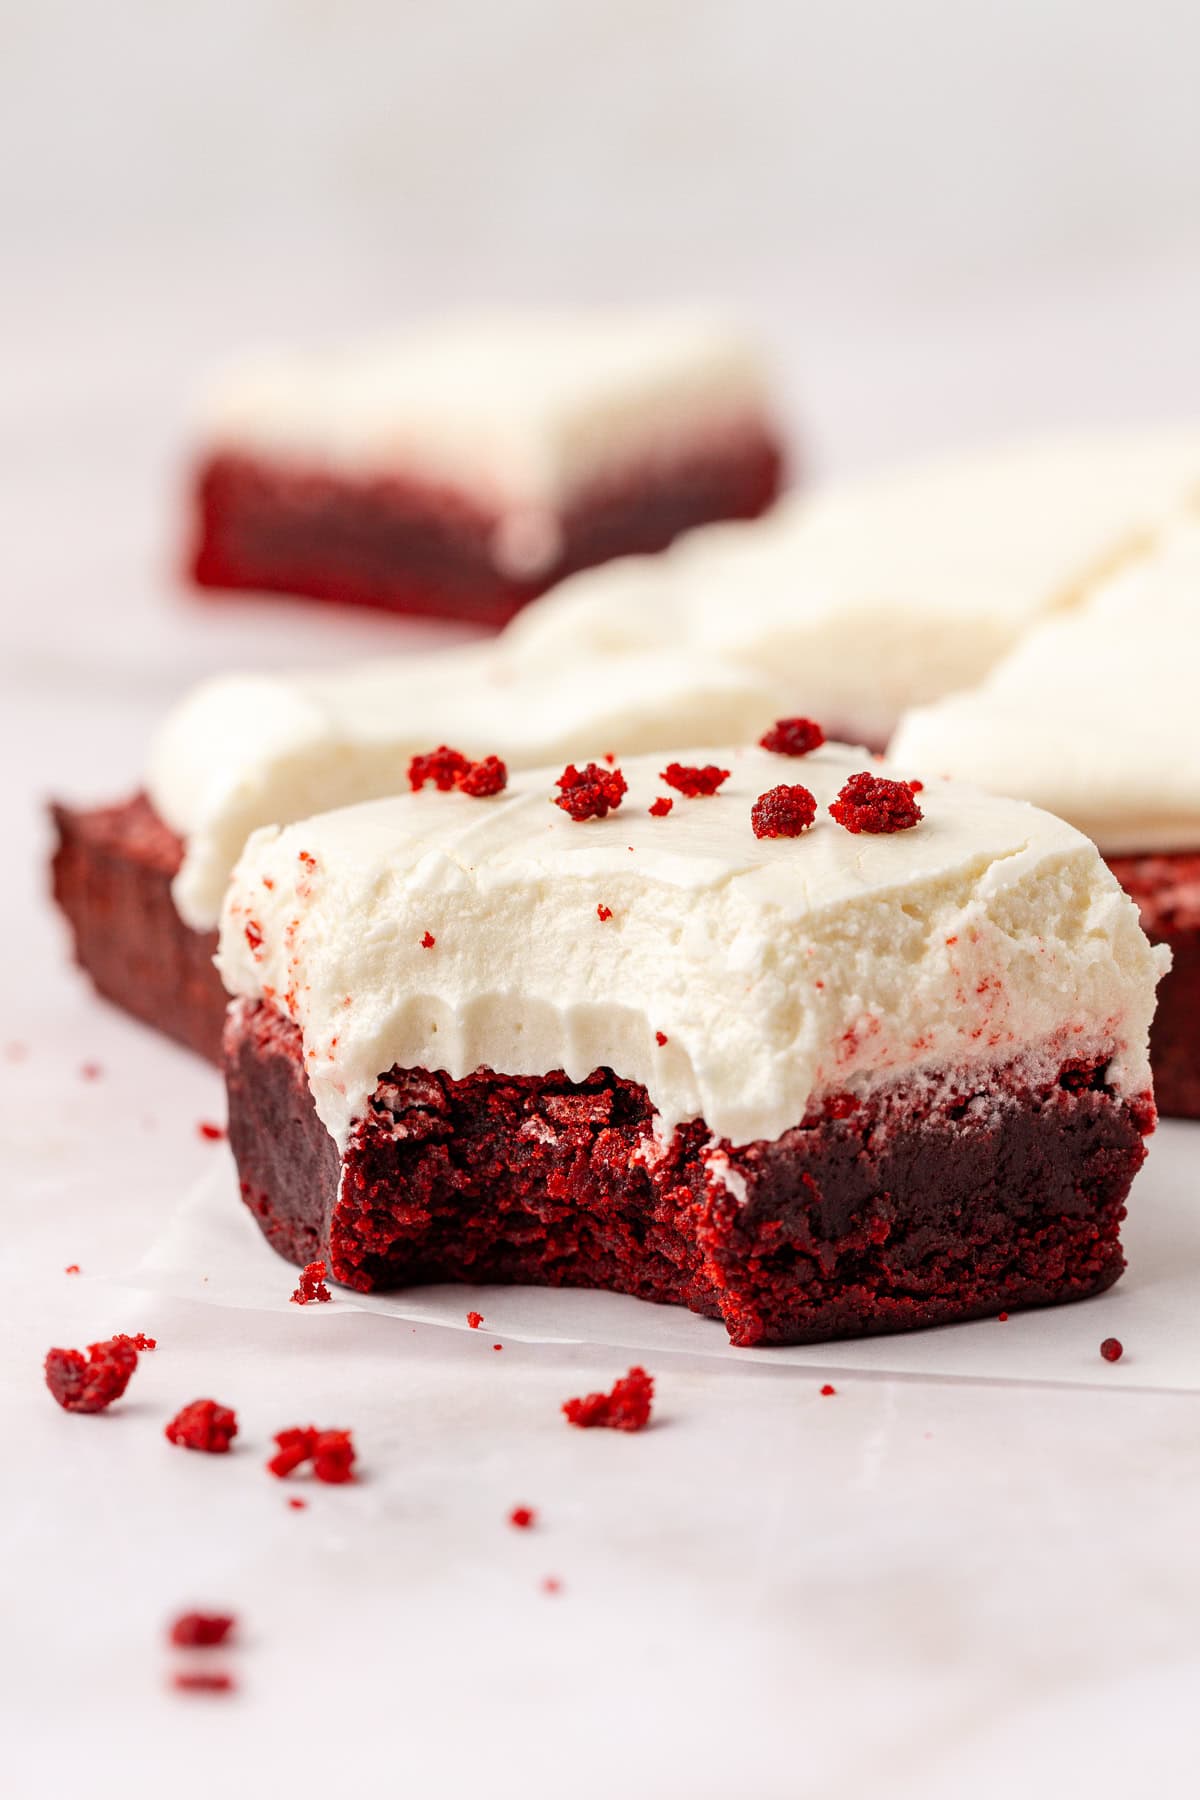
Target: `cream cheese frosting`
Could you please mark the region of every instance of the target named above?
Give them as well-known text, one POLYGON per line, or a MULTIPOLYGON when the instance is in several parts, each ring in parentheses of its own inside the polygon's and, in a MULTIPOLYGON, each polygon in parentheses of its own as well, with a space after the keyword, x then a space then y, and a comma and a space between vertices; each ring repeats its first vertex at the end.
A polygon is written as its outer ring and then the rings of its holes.
POLYGON ((933 779, 920 795, 926 818, 915 829, 882 837, 851 836, 824 810, 867 753, 833 744, 801 760, 745 749, 692 751, 683 761, 721 763, 732 775, 713 798, 676 800, 668 817, 650 817, 663 757, 624 761, 629 795, 606 819, 575 823, 553 804, 555 768, 517 774, 504 794, 486 802, 425 790, 255 832, 238 863, 224 906, 218 965, 232 995, 273 1001, 297 1020, 316 1111, 342 1149, 379 1080, 393 1065, 442 1069, 457 1079, 483 1066, 514 1075, 562 1070, 579 1080, 601 1065, 646 1086, 665 1134, 681 1121, 703 1116, 715 1137, 741 1143, 780 1136, 824 1093, 1016 1058, 1057 1066, 1070 1055, 1106 1055, 1114 1085, 1132 1095, 1148 1088, 1147 1036, 1163 956, 1149 948, 1131 903, 1081 833, 1033 808, 933 779), (798 839, 756 840, 749 819, 754 798, 780 782, 809 786, 822 807, 814 828, 798 839))
POLYGON ((184 841, 184 856, 172 892, 184 923, 200 931, 214 928, 233 865, 252 829, 403 790, 410 756, 448 742, 473 759, 495 753, 514 767, 597 758, 609 751, 661 750, 708 735, 738 741, 757 738, 780 710, 786 694, 766 677, 713 659, 657 650, 610 659, 566 657, 558 666, 525 668, 498 648, 466 646, 418 658, 385 659, 328 672, 221 677, 202 684, 168 717, 151 748, 146 786, 157 813, 184 841))
POLYGON ((214 384, 199 424, 207 445, 351 473, 400 472, 449 483, 501 509, 556 510, 581 489, 631 461, 666 459, 694 440, 767 419, 765 375, 756 352, 730 321, 694 307, 634 310, 483 312, 450 316, 385 340, 323 353, 265 352, 242 360, 214 384))
POLYGON ((892 749, 897 756, 1035 803, 1063 817, 1090 836, 1107 855, 1200 850, 1200 737, 1195 728, 1197 688, 1200 683, 1200 525, 1199 521, 1178 526, 1149 553, 1100 588, 1082 609, 1046 622, 994 669, 980 688, 910 712, 901 722, 892 749))
POLYGON ((757 525, 714 525, 683 538, 662 557, 607 565, 571 578, 524 610, 507 631, 512 652, 530 662, 588 649, 601 655, 675 642, 788 682, 795 706, 874 743, 886 742, 903 710, 977 682, 1043 615, 1075 603, 1122 561, 1145 547, 1179 509, 1200 498, 1200 431, 1181 428, 1046 439, 927 461, 785 501, 757 525))

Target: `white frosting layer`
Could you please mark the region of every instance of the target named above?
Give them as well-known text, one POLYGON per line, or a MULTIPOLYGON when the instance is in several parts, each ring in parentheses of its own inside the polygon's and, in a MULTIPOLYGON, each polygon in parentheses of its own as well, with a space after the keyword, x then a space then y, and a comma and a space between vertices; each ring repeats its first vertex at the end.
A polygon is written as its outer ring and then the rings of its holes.
POLYGON ((512 654, 545 662, 586 649, 607 654, 677 642, 763 673, 788 688, 791 706, 874 743, 886 742, 902 710, 974 683, 1045 613, 1077 601, 1095 581, 1146 544, 1178 508, 1200 492, 1200 432, 1181 430, 1054 439, 931 461, 787 501, 758 525, 717 525, 685 537, 663 557, 606 565, 574 577, 525 609, 507 632, 512 654))
POLYGON ((230 871, 252 829, 402 790, 411 755, 447 742, 473 758, 496 753, 514 768, 599 757, 609 751, 662 750, 707 736, 733 742, 756 738, 779 712, 782 693, 763 675, 687 654, 653 650, 607 661, 569 656, 553 668, 523 667, 499 648, 470 646, 419 658, 384 660, 327 673, 222 677, 200 685, 168 718, 152 748, 146 786, 157 812, 185 841, 185 856, 172 890, 181 918, 196 930, 215 927, 230 871))
POLYGON ((663 309, 636 312, 492 313, 453 317, 384 342, 328 353, 267 353, 230 370, 212 393, 201 425, 207 445, 357 474, 399 473, 460 488, 506 515, 505 533, 536 542, 539 527, 579 490, 630 462, 669 460, 696 440, 766 420, 764 372, 752 347, 727 321, 693 310, 663 309))
POLYGON ((897 756, 1045 806, 1085 832, 1108 854, 1200 849, 1200 736, 1195 725, 1200 676, 1200 527, 1199 523, 1180 527, 1151 552, 1102 587, 1082 609, 1045 623, 999 664, 980 688, 906 715, 892 747, 897 756))
POLYGON ((1081 834, 1032 808, 932 781, 920 797, 927 817, 916 829, 884 837, 850 836, 822 810, 866 753, 833 745, 799 761, 748 750, 690 752, 685 761, 718 761, 734 774, 714 798, 676 801, 667 818, 649 817, 661 756, 623 763, 631 792, 607 820, 576 824, 550 803, 557 769, 524 773, 495 801, 425 791, 256 832, 239 862, 224 909, 218 966, 233 995, 270 998, 298 1020, 316 1109, 339 1146, 390 1066, 441 1068, 457 1079, 483 1066, 518 1075, 563 1069, 575 1080, 603 1065, 646 1085, 664 1130, 697 1115, 734 1143, 778 1137, 823 1093, 936 1069, 1023 1057, 1043 1063, 1079 1053, 1112 1055, 1112 1079, 1128 1093, 1148 1087, 1147 1037, 1160 959, 1142 935, 1134 908, 1081 834), (750 827, 751 802, 767 787, 799 780, 822 802, 818 824, 800 839, 757 841, 750 827))

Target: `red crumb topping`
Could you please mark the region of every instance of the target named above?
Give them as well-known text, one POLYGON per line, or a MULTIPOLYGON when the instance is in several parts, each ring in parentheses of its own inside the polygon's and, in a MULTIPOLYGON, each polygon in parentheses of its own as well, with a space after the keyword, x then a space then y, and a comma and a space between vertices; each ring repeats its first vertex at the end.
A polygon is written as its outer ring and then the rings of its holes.
POLYGON ((176 1672, 172 1678, 174 1687, 180 1691, 191 1692, 226 1693, 233 1691, 234 1683, 232 1676, 228 1672, 186 1670, 176 1672))
POLYGON ((1123 1343, 1115 1337, 1109 1337, 1102 1341, 1100 1348, 1100 1353, 1103 1359, 1109 1362, 1115 1362, 1120 1360, 1123 1354, 1123 1343))
POLYGON ((76 1349, 52 1348, 45 1358, 44 1371, 46 1384, 54 1398, 65 1411, 94 1414, 105 1409, 123 1394, 138 1363, 138 1352, 132 1340, 124 1336, 117 1336, 109 1340, 89 1345, 86 1356, 76 1349))
POLYGON ((298 1285, 291 1295, 291 1301, 299 1305, 305 1305, 311 1302, 329 1302, 332 1297, 325 1281, 327 1270, 326 1263, 322 1260, 315 1260, 305 1266, 300 1276, 298 1285))
POLYGON ((163 1430, 169 1442, 186 1449, 213 1454, 227 1453, 239 1428, 234 1411, 210 1399, 199 1399, 184 1406, 163 1430))
POLYGON ((593 818, 605 818, 610 811, 619 808, 627 790, 627 782, 618 768, 606 769, 590 761, 582 770, 570 763, 555 783, 561 791, 553 802, 578 823, 593 818))
POLYGON ((673 761, 661 773, 661 779, 687 797, 705 797, 713 795, 729 777, 730 771, 711 764, 700 767, 682 765, 673 761))
POLYGON ((90 1081, 99 1079, 103 1073, 102 1066, 96 1062, 87 1062, 81 1066, 80 1074, 83 1079, 90 1081))
POLYGON ((490 755, 470 765, 457 781, 458 790, 469 796, 480 798, 491 797, 503 791, 507 787, 508 773, 506 765, 498 756, 490 755))
POLYGON ((618 1379, 609 1393, 593 1393, 581 1398, 573 1398, 563 1404, 562 1411, 570 1423, 582 1428, 605 1427, 627 1431, 641 1430, 649 1423, 654 1387, 653 1379, 639 1366, 633 1366, 625 1376, 618 1379))
POLYGON ((470 761, 459 751, 443 745, 428 753, 414 755, 409 762, 408 777, 411 791, 420 791, 431 780, 439 791, 451 791, 472 768, 470 761))
POLYGON ((821 1386, 820 1392, 822 1396, 832 1396, 836 1394, 836 1389, 833 1384, 827 1383, 821 1386))
POLYGON ((197 1129, 201 1138, 210 1141, 219 1141, 225 1137, 225 1130, 220 1125, 206 1121, 199 1121, 197 1129))
POLYGON ((119 1339, 123 1342, 130 1344, 138 1352, 154 1351, 157 1346, 157 1340, 139 1332, 135 1334, 118 1334, 119 1339))
POLYGON ((850 833, 887 834, 911 828, 922 819, 923 814, 914 797, 914 783, 893 780, 863 772, 851 776, 829 808, 830 815, 850 833))
POLYGON ((477 1311, 469 1311, 466 1316, 468 1326, 473 1329, 478 1329, 484 1321, 484 1316, 477 1311))
POLYGON ((428 949, 434 947, 436 943, 436 939, 432 933, 427 930, 420 941, 421 947, 428 949))
POLYGON ((170 1641, 174 1646, 182 1648, 197 1648, 217 1646, 223 1643, 229 1635, 235 1624, 234 1616, 191 1612, 178 1616, 171 1625, 169 1635, 170 1641))
POLYGON ((665 1047, 669 1041, 667 1035, 660 1030, 655 1033, 656 1042, 659 1047, 665 1047))
POLYGON ((822 727, 812 720, 801 717, 778 719, 759 741, 760 747, 772 753, 795 757, 807 755, 823 745, 826 740, 822 727))
POLYGON ((278 1451, 266 1464, 268 1471, 282 1479, 307 1462, 312 1462, 315 1478, 326 1483, 341 1484, 352 1480, 355 1452, 350 1432, 341 1430, 320 1430, 310 1427, 290 1428, 274 1435, 278 1451))
POLYGON ((497 1342, 492 1345, 493 1351, 501 1351, 503 1347, 502 1343, 497 1342))
POLYGON ((810 791, 801 785, 779 785, 765 792, 755 801, 751 810, 751 823, 755 836, 760 839, 799 836, 813 824, 816 814, 816 800, 810 791))
POLYGON ((601 922, 605 922, 613 917, 612 909, 603 904, 598 904, 597 909, 597 914, 598 918, 601 922))
POLYGON ((255 921, 251 920, 245 925, 244 934, 252 954, 257 954, 263 943, 263 934, 260 927, 255 921))
POLYGON ((998 1322, 1007 1322, 1009 1318, 1007 1311, 1003 1311, 998 1314, 998 1322))
POLYGON ((64 1272, 69 1275, 76 1275, 81 1272, 80 1267, 76 1262, 66 1266, 64 1272))
POLYGON ((673 801, 670 797, 660 796, 652 803, 648 810, 650 816, 658 818, 665 817, 673 809, 673 801))
POLYGON ((302 1497, 296 1496, 289 1496, 287 1503, 289 1508, 295 1510, 302 1510, 306 1508, 308 1504, 307 1500, 302 1497))
POLYGON ((509 1516, 509 1523, 519 1529, 529 1529, 535 1522, 537 1513, 531 1508, 523 1505, 514 1507, 509 1516))

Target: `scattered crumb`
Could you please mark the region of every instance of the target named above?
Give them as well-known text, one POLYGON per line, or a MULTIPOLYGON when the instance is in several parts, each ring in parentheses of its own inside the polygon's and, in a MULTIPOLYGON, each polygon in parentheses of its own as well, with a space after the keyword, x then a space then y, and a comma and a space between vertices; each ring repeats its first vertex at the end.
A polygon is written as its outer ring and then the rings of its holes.
POLYGON ((834 1385, 830 1383, 824 1383, 820 1389, 820 1394, 827 1397, 835 1395, 837 1391, 834 1385))
POLYGON ((322 1431, 310 1426, 286 1429, 274 1435, 278 1451, 266 1464, 268 1471, 280 1478, 285 1478, 306 1463, 312 1462, 314 1478, 326 1483, 340 1485, 352 1480, 356 1455, 350 1432, 336 1429, 322 1431))
POLYGON ((887 834, 913 828, 922 820, 923 814, 913 795, 923 787, 919 782, 899 781, 863 772, 850 777, 828 809, 835 821, 850 833, 887 834))
POLYGON ((998 1322, 1007 1322, 1009 1318, 1007 1311, 1003 1311, 998 1314, 998 1322))
POLYGON ((606 769, 590 762, 581 770, 570 763, 554 783, 561 790, 553 802, 577 823, 594 818, 603 819, 611 811, 620 807, 627 791, 627 783, 618 768, 606 769))
POLYGON ((172 1678, 172 1685, 178 1690, 187 1692, 220 1693, 232 1692, 235 1685, 231 1674, 221 1671, 188 1671, 176 1671, 172 1678))
POLYGON ((603 1427, 634 1432, 645 1427, 650 1421, 654 1382, 642 1367, 634 1365, 626 1376, 618 1378, 609 1394, 593 1393, 581 1398, 573 1398, 563 1404, 562 1410, 569 1423, 582 1428, 603 1427))
POLYGON ((428 949, 433 948, 436 943, 436 939, 432 933, 427 930, 420 941, 421 947, 428 949))
POLYGON ((104 1410, 123 1394, 138 1363, 138 1352, 132 1341, 121 1335, 109 1340, 89 1345, 86 1355, 75 1349, 52 1348, 45 1357, 44 1372, 46 1384, 53 1397, 64 1410, 80 1413, 96 1413, 104 1410))
POLYGON ((562 1590, 562 1580, 556 1576, 545 1576, 540 1584, 542 1591, 548 1594, 559 1594, 562 1590))
POLYGON ((821 726, 815 722, 803 717, 793 717, 777 720, 759 741, 760 747, 769 752, 786 756, 800 757, 809 754, 825 743, 825 734, 821 726))
POLYGON ((169 1639, 173 1646, 184 1648, 205 1648, 220 1645, 227 1639, 236 1622, 232 1615, 210 1614, 198 1612, 190 1612, 178 1616, 170 1626, 169 1639))
POLYGON ((229 1451, 232 1440, 237 1434, 238 1426, 234 1411, 210 1399, 198 1399, 183 1407, 164 1429, 164 1434, 170 1442, 186 1449, 212 1454, 223 1454, 229 1451))
POLYGON ((536 1512, 530 1507, 521 1505, 513 1508, 509 1516, 509 1521, 512 1526, 522 1530, 531 1528, 536 1523, 536 1512))
POLYGON ((470 1329, 478 1329, 484 1321, 484 1316, 480 1313, 476 1311, 469 1311, 466 1316, 466 1320, 470 1329))
POLYGON ((648 809, 649 815, 656 818, 665 817, 672 810, 674 802, 670 797, 660 796, 655 799, 648 809))
POLYGON ((287 1503, 288 1507, 293 1510, 301 1510, 306 1509, 308 1504, 307 1500, 302 1497, 296 1496, 289 1496, 287 1503))
POLYGON ((1121 1341, 1113 1336, 1102 1341, 1100 1348, 1100 1353, 1103 1359, 1109 1362, 1118 1362, 1124 1354, 1124 1347, 1121 1341))
POLYGON ((206 1121, 199 1121, 197 1128, 200 1138, 210 1141, 219 1141, 224 1139, 226 1135, 225 1129, 218 1124, 206 1121))
POLYGON ((688 798, 713 796, 729 777, 730 771, 713 764, 700 767, 671 762, 660 774, 661 780, 688 798))
POLYGON ((80 1265, 73 1263, 65 1266, 64 1273, 68 1275, 77 1275, 81 1273, 80 1265))
POLYGON ((612 909, 602 903, 597 905, 597 916, 601 922, 605 922, 613 917, 612 909))
POLYGON ((751 809, 751 825, 757 839, 799 837, 810 829, 816 817, 817 803, 811 791, 799 784, 781 784, 765 791, 755 801, 751 809))
POLYGON ((494 1351, 500 1351, 503 1349, 503 1345, 499 1342, 495 1342, 492 1347, 494 1351))
POLYGON ((665 1047, 668 1043, 668 1036, 658 1029, 655 1034, 656 1042, 659 1047, 665 1047))
POLYGON ((325 1282, 327 1270, 324 1260, 316 1260, 306 1265, 301 1274, 298 1285, 291 1295, 291 1302, 302 1306, 314 1302, 329 1302, 332 1296, 325 1282))

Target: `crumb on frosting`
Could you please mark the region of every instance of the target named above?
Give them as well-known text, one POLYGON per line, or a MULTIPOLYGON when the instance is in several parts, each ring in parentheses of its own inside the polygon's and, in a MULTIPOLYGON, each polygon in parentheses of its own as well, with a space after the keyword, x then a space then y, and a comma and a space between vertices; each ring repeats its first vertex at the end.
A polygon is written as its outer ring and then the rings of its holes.
POLYGON ((811 828, 816 816, 817 805, 814 795, 800 784, 782 784, 766 791, 757 798, 751 810, 751 821, 754 834, 759 839, 796 837, 811 828))

